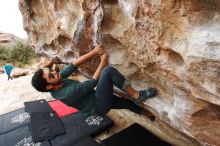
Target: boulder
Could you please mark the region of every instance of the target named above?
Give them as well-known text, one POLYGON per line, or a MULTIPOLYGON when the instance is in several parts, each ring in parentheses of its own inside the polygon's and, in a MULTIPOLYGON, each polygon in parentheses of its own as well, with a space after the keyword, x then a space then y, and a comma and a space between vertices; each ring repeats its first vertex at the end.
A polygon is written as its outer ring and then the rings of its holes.
MULTIPOLYGON (((214 0, 210 1, 204 0, 186 0, 182 1, 164 0, 141 0, 109 0, 103 1, 95 0, 91 1, 83 0, 71 0, 67 1, 59 0, 46 1, 24 0, 20 0, 19 5, 23 18, 24 29, 26 30, 30 42, 37 53, 43 55, 50 57, 58 56, 67 63, 90 51, 96 44, 102 44, 105 49, 110 55, 109 64, 115 67, 130 80, 132 84, 137 90, 152 86, 157 88, 159 92, 158 96, 145 102, 142 106, 155 114, 157 118, 158 128, 157 136, 162 133, 175 133, 172 138, 167 138, 173 145, 220 145, 219 137, 220 121, 220 40, 220 0, 214 0), (179 139, 178 143, 173 139, 179 139)), ((99 62, 99 58, 95 58, 81 67, 82 71, 88 74, 92 74, 99 62)))
POLYGON ((0 68, 0 73, 5 73, 5 72, 4 68, 0 68))
POLYGON ((11 74, 12 77, 15 78, 22 76, 28 75, 27 74, 31 71, 28 69, 20 68, 17 68, 13 69, 13 70, 11 74))

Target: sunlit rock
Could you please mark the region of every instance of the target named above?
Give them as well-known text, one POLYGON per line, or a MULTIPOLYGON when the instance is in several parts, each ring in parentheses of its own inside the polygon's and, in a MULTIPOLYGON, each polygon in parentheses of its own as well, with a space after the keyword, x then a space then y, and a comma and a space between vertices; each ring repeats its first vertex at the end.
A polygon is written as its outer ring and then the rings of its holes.
POLYGON ((31 72, 29 69, 20 68, 17 68, 13 69, 12 73, 12 77, 15 78, 22 76, 24 76, 31 72))
POLYGON ((24 42, 26 41, 12 34, 6 33, 0 31, 0 45, 8 47, 11 47, 17 43, 15 42, 22 41, 20 42, 24 42))
MULTIPOLYGON (((19 6, 23 16, 23 23, 31 44, 35 49, 38 54, 46 55, 49 57, 58 56, 67 62, 73 60, 91 50, 97 44, 103 44, 103 46, 110 55, 109 63, 117 68, 129 79, 136 89, 142 89, 151 86, 155 87, 159 90, 159 94, 156 98, 148 100, 144 104, 145 108, 151 111, 156 115, 159 122, 157 129, 170 129, 168 130, 160 130, 165 133, 172 129, 176 132, 172 137, 184 142, 178 144, 171 140, 174 145, 187 145, 187 140, 190 141, 189 145, 220 145, 219 137, 220 137, 220 77, 220 0, 214 0, 210 1, 204 0, 186 0, 184 1, 162 0, 141 1, 137 0, 108 0, 104 1, 92 0, 71 0, 67 1, 59 0, 46 1, 20 0, 19 6)), ((92 74, 100 59, 97 58, 81 67, 82 71, 92 74)))

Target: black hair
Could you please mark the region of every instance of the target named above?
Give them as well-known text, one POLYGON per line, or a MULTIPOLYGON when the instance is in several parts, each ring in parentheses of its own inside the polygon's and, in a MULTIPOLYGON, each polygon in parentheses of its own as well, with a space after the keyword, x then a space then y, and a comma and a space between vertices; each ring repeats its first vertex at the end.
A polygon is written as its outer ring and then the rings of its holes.
POLYGON ((50 91, 46 89, 46 87, 48 84, 46 80, 46 79, 43 78, 43 69, 38 69, 34 74, 32 78, 32 81, 31 82, 33 87, 37 90, 41 92, 48 92, 50 91))

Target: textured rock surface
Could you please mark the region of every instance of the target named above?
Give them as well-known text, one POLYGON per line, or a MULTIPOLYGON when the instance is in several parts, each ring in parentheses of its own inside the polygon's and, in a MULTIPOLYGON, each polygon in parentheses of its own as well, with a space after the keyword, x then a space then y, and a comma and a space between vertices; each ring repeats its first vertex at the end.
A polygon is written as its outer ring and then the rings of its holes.
MULTIPOLYGON (((91 50, 94 45, 101 43, 110 55, 109 62, 123 73, 138 90, 147 86, 154 86, 158 88, 160 93, 156 98, 146 101, 143 106, 150 110, 157 115, 158 119, 163 126, 157 128, 173 128, 185 138, 191 141, 191 145, 220 145, 219 137, 220 137, 220 56, 220 0, 154 0, 147 1, 131 0, 55 0, 48 1, 20 0, 19 6, 23 16, 24 27, 29 37, 29 41, 35 49, 37 53, 46 55, 50 57, 57 55, 66 60, 69 61, 91 50)), ((92 73, 98 63, 98 58, 81 67, 85 72, 92 73)), ((174 134, 175 139, 181 137, 174 134)))
POLYGON ((27 74, 31 73, 31 70, 29 69, 20 68, 16 68, 14 69, 13 69, 12 73, 12 77, 15 78, 27 75, 27 74))
POLYGON ((22 41, 22 42, 26 40, 21 39, 18 37, 17 37, 14 35, 7 33, 1 32, 0 30, 0 45, 9 46, 9 47, 14 45, 16 42, 21 41, 22 41))

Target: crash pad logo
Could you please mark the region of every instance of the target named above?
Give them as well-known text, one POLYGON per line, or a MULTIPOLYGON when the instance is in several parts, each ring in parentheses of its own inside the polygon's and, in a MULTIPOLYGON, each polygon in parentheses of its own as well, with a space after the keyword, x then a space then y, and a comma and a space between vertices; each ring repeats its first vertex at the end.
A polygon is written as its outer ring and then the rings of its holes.
POLYGON ((30 118, 30 114, 26 112, 21 114, 20 114, 16 116, 11 119, 11 123, 21 123, 25 121, 25 120, 30 118))
POLYGON ((36 143, 33 143, 32 141, 32 137, 31 136, 27 138, 26 137, 19 142, 15 145, 13 146, 39 146, 42 144, 40 142, 36 143))
POLYGON ((103 120, 103 117, 99 116, 95 116, 93 115, 89 117, 85 120, 89 126, 95 125, 99 126, 103 120))

